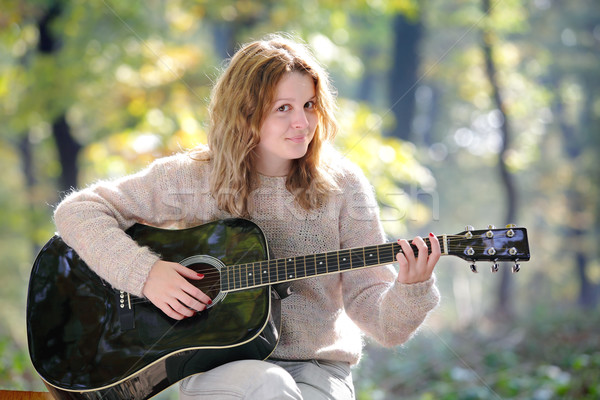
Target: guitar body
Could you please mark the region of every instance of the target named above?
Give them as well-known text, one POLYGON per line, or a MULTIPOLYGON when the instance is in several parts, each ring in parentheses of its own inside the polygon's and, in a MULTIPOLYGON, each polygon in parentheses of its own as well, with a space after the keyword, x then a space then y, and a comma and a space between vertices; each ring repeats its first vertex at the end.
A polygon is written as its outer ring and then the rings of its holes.
POLYGON ((88 268, 78 255, 57 236, 53 237, 40 252, 33 266, 29 285, 26 316, 29 351, 34 366, 55 399, 147 399, 188 376, 205 371, 228 362, 243 359, 266 359, 274 349, 279 337, 279 300, 272 296, 271 286, 220 293, 220 266, 268 260, 268 247, 262 231, 252 222, 241 219, 228 219, 183 230, 164 230, 138 224, 126 231, 140 245, 149 247, 167 261, 179 262, 204 274, 204 280, 190 281, 210 295, 214 302, 208 309, 193 317, 180 321, 173 320, 149 302, 115 289, 88 268))
MULTIPOLYGON (((277 345, 280 329, 280 294, 283 285, 295 280, 392 263, 403 249, 397 242, 270 260, 266 239, 258 226, 245 219, 226 219, 183 230, 165 230, 137 224, 126 231, 139 245, 148 247, 167 261, 177 262, 205 275, 203 279, 189 281, 213 299, 212 305, 193 317, 178 321, 171 319, 148 301, 117 290, 89 269, 76 253, 57 236, 53 237, 41 251, 34 263, 29 284, 26 316, 29 352, 34 366, 55 399, 141 400, 151 397, 184 378, 236 360, 268 358, 277 345)), ((476 272, 475 260, 492 261, 492 272, 498 271, 498 261, 514 261, 513 273, 520 270, 518 262, 530 260, 526 229, 511 225, 503 229, 474 230, 470 228, 458 234, 439 236, 443 255, 453 255, 472 262, 471 270, 476 272)), ((419 250, 413 245, 412 250, 416 256, 419 250)))

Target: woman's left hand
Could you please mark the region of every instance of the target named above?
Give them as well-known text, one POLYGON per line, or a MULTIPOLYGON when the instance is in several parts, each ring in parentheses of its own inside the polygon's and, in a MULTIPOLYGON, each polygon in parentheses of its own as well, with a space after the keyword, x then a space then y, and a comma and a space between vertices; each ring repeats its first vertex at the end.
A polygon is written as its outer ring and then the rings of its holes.
POLYGON ((408 284, 424 282, 430 279, 433 273, 434 268, 441 255, 440 245, 436 236, 430 233, 429 240, 431 247, 431 254, 426 243, 422 238, 418 236, 413 239, 412 244, 416 246, 419 254, 415 257, 412 247, 407 240, 403 239, 397 240, 403 250, 397 254, 396 258, 399 264, 398 282, 408 284))

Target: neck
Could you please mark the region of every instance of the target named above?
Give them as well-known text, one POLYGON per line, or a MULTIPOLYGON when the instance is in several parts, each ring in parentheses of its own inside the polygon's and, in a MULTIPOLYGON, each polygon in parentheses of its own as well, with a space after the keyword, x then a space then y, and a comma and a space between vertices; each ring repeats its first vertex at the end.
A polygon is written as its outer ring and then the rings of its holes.
MULTIPOLYGON (((245 264, 227 266, 222 270, 221 279, 221 290, 226 291, 233 291, 272 284, 283 283, 315 276, 338 273, 346 271, 378 266, 395 262, 397 253, 402 252, 401 246, 395 242, 328 252, 303 256, 267 260, 245 264)), ((439 237, 444 245, 443 254, 448 254, 446 250, 446 235, 439 237)), ((413 244, 412 249, 415 255, 419 252, 413 244)), ((425 238, 427 244, 429 239, 425 238)))
POLYGON ((271 162, 267 163, 259 158, 258 157, 256 164, 256 168, 258 173, 265 176, 272 177, 283 177, 287 176, 291 168, 291 160, 283 160, 280 162, 271 162))

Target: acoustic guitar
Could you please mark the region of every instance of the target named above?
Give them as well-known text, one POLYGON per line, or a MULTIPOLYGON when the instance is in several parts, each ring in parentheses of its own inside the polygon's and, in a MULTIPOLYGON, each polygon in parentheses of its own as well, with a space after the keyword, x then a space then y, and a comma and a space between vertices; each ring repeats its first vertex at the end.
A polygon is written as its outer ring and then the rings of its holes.
MULTIPOLYGON (((187 377, 235 360, 268 358, 278 343, 282 291, 276 289, 295 280, 383 265, 394 262, 401 248, 397 242, 281 259, 270 259, 268 245, 262 230, 251 221, 235 218, 220 220, 184 230, 168 230, 137 224, 125 231, 140 245, 148 247, 168 261, 178 262, 204 275, 204 279, 191 282, 214 300, 206 310, 193 317, 179 321, 171 319, 147 300, 116 289, 93 272, 58 235, 50 239, 34 262, 29 283, 26 316, 29 352, 33 365, 55 399, 148 399, 187 377)), ((520 270, 518 262, 530 259, 526 229, 510 226, 504 229, 466 230, 455 235, 438 235, 443 255, 457 256, 472 262, 471 270, 476 271, 475 260, 492 261, 492 271, 497 271, 499 261, 514 261, 513 272, 520 270)))

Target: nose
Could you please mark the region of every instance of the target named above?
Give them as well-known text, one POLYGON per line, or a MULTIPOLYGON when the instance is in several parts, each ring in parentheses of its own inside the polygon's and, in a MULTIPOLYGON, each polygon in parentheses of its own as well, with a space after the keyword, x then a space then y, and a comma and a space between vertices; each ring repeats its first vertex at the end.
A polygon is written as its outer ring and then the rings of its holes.
POLYGON ((294 116, 292 122, 292 127, 296 129, 305 129, 309 126, 309 122, 306 113, 304 109, 300 109, 302 110, 297 110, 294 114, 294 116))

